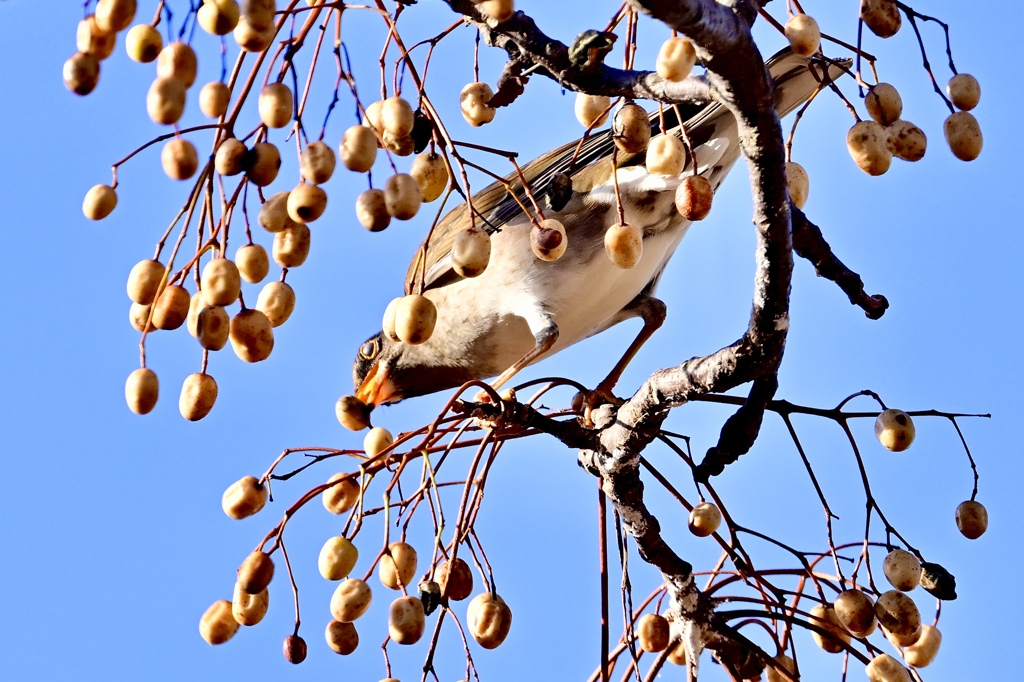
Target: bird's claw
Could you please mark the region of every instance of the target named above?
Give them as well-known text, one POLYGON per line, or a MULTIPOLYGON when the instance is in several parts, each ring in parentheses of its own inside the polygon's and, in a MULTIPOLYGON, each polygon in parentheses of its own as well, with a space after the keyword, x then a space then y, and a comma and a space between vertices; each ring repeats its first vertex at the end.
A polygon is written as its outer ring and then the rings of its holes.
POLYGON ((600 385, 595 389, 578 393, 573 401, 573 407, 583 425, 587 428, 602 428, 608 420, 607 414, 609 410, 599 410, 603 406, 612 406, 616 407, 621 405, 625 402, 613 394, 610 388, 600 385))

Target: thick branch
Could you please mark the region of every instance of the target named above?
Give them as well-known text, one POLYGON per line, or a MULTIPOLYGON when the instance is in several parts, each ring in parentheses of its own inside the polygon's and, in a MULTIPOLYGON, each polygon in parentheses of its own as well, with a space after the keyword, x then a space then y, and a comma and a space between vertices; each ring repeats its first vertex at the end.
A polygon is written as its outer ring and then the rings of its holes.
POLYGON ((810 262, 815 268, 817 274, 836 283, 847 296, 852 304, 861 307, 869 319, 879 319, 889 307, 887 299, 881 295, 869 295, 865 292, 862 278, 837 258, 818 227, 807 219, 806 215, 794 206, 790 208, 793 215, 793 246, 796 253, 810 262))

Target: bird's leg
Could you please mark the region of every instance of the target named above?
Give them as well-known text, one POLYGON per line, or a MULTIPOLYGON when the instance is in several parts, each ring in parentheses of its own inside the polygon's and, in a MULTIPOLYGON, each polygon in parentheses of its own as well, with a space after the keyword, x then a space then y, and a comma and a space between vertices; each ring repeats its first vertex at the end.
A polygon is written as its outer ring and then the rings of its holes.
POLYGON ((640 293, 620 314, 627 317, 638 316, 643 319, 643 327, 620 359, 605 378, 598 385, 595 389, 584 394, 584 415, 603 402, 620 403, 612 392, 625 369, 640 349, 662 325, 666 317, 667 306, 660 300, 646 293, 640 293))
POLYGON ((528 320, 537 343, 533 349, 507 369, 491 383, 492 388, 498 390, 522 369, 529 365, 551 349, 557 340, 559 335, 558 327, 550 317, 545 315, 537 319, 543 321, 543 326, 534 327, 533 320, 528 320))

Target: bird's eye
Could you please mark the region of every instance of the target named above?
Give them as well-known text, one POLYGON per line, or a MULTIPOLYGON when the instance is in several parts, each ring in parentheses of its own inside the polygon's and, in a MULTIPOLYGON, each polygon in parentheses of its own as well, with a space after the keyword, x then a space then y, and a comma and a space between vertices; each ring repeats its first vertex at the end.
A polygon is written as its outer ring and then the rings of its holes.
POLYGON ((375 339, 365 342, 359 351, 361 357, 367 360, 373 360, 377 355, 379 351, 378 341, 375 339))

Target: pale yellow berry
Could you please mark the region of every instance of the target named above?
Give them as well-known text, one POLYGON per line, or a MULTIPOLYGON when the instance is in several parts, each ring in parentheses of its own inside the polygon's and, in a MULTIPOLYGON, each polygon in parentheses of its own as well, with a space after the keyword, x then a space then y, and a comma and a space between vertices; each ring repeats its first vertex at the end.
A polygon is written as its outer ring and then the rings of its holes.
POLYGON ((395 590, 410 586, 416 575, 418 559, 415 549, 409 544, 402 542, 390 543, 387 553, 382 556, 378 565, 378 575, 381 582, 385 587, 395 590))
POLYGON ((647 147, 651 137, 651 130, 649 117, 646 111, 637 104, 629 103, 620 108, 613 118, 612 128, 614 142, 619 149, 627 153, 638 153, 644 151, 647 147))
POLYGON ((954 106, 963 111, 968 111, 974 109, 980 101, 981 94, 980 85, 976 78, 969 74, 961 73, 952 77, 947 85, 947 93, 954 106))
MULTIPOLYGON (((347 429, 354 431, 358 431, 369 426, 369 407, 355 396, 349 395, 340 397, 336 404, 336 416, 341 424, 347 429)), ((325 506, 327 505, 325 496, 325 506)))
POLYGON ((695 66, 697 57, 695 49, 691 41, 684 37, 672 37, 665 41, 659 51, 656 62, 656 72, 663 78, 670 81, 682 81, 687 77, 695 66))
POLYGON ((274 25, 274 17, 276 10, 276 0, 242 0, 241 8, 244 19, 256 30, 262 31, 274 25))
POLYGON ((333 619, 327 626, 325 632, 325 637, 328 645, 332 650, 341 655, 348 655, 354 652, 358 646, 359 640, 358 634, 355 627, 352 623, 343 623, 333 619))
POLYGON ((97 3, 95 17, 100 29, 109 32, 116 33, 128 27, 134 18, 137 9, 136 0, 99 0, 97 3))
POLYGON ((958 505, 956 512, 956 521, 958 529, 964 537, 973 540, 978 538, 986 532, 988 525, 988 512, 984 505, 976 501, 968 500, 958 505))
POLYGON ((328 181, 332 176, 336 166, 336 158, 332 149, 320 140, 309 144, 302 152, 300 156, 300 173, 307 182, 315 184, 321 184, 328 181))
POLYGON ((402 298, 395 308, 395 333, 404 344, 417 345, 426 342, 432 335, 437 318, 437 309, 432 301, 425 296, 413 294, 402 298))
POLYGON ((361 193, 356 200, 355 210, 358 221, 366 228, 372 232, 377 232, 386 228, 391 223, 391 216, 387 209, 384 191, 377 189, 370 189, 361 193))
POLYGON ((227 138, 221 142, 216 151, 214 161, 215 170, 220 174, 226 176, 234 176, 243 172, 248 153, 246 146, 240 141, 235 138, 227 138))
POLYGON ((500 596, 486 592, 475 597, 470 604, 467 611, 467 626, 474 639, 485 649, 493 649, 499 646, 506 638, 510 630, 512 619, 511 610, 500 596))
POLYGON ((948 145, 955 156, 959 159, 965 161, 972 161, 979 156, 983 146, 983 139, 981 130, 977 120, 971 113, 964 111, 958 111, 947 118, 944 123, 944 130, 948 145))
POLYGON ((268 497, 268 489, 259 480, 252 476, 246 476, 234 483, 225 490, 222 497, 222 509, 227 516, 234 519, 243 519, 258 513, 266 504, 268 497))
POLYGON ((369 457, 375 457, 394 443, 394 437, 388 430, 382 427, 374 427, 365 435, 363 444, 365 454, 369 457))
POLYGON ((902 20, 899 9, 895 0, 861 0, 860 7, 860 17, 872 32, 882 38, 888 38, 896 34, 900 28, 902 20))
POLYGON ((273 182, 276 178, 281 165, 280 153, 276 146, 271 143, 261 142, 253 145, 247 157, 247 177, 253 184, 261 187, 266 186, 273 182))
POLYGON ((249 244, 241 246, 236 252, 235 260, 239 273, 244 280, 251 283, 261 282, 267 275, 269 271, 269 259, 265 249, 260 244, 249 244))
POLYGON ((688 525, 690 532, 699 537, 707 537, 717 531, 721 524, 722 520, 722 515, 717 506, 709 502, 702 502, 695 506, 691 511, 689 517, 688 525))
POLYGON ((494 119, 496 110, 488 105, 494 94, 490 86, 482 82, 473 82, 463 88, 460 95, 460 107, 465 120, 473 126, 478 127, 490 122, 494 119))
POLYGON ((348 128, 343 135, 340 147, 340 153, 342 164, 350 170, 357 172, 368 172, 372 167, 376 158, 377 148, 377 138, 372 129, 366 126, 359 125, 348 128))
POLYGON ((287 210, 288 191, 277 193, 268 199, 261 207, 257 217, 257 222, 267 231, 273 233, 279 232, 295 224, 288 215, 287 210))
POLYGON ((235 302, 238 298, 241 288, 241 278, 237 267, 234 262, 226 258, 214 258, 203 268, 201 280, 201 289, 207 306, 226 306, 235 302))
POLYGON ((244 309, 231 318, 230 329, 230 339, 232 347, 236 355, 245 362, 253 363, 265 360, 272 352, 274 345, 274 338, 271 324, 265 314, 258 310, 252 309, 244 309))
POLYGON ((241 17, 233 32, 233 36, 240 49, 246 52, 256 53, 265 51, 273 42, 277 30, 276 26, 272 23, 265 29, 256 29, 247 21, 245 17, 241 17))
POLYGON ((353 622, 365 613, 372 601, 372 592, 369 586, 362 580, 350 578, 340 582, 333 595, 330 604, 330 611, 335 620, 342 622, 353 622))
POLYGON ((299 223, 293 223, 292 225, 275 234, 272 249, 272 256, 275 262, 282 267, 287 268, 300 267, 308 257, 311 245, 311 232, 305 224, 299 223))
POLYGON ((643 234, 639 228, 631 224, 626 223, 610 226, 605 233, 604 245, 607 256, 618 268, 629 269, 634 267, 640 262, 643 252, 643 234))
POLYGON ((894 549, 883 559, 883 571, 890 584, 897 589, 905 592, 913 590, 920 582, 922 570, 919 560, 911 553, 901 549, 894 549))
POLYGON ((514 0, 486 0, 480 1, 474 0, 478 10, 486 17, 496 24, 501 23, 511 18, 514 12, 514 0))
POLYGON ((346 578, 353 569, 358 559, 358 550, 346 537, 337 536, 328 539, 321 548, 318 559, 318 568, 322 576, 327 580, 336 581, 346 578))
POLYGON ((116 33, 100 28, 94 15, 89 15, 79 22, 76 38, 77 46, 79 52, 90 54, 98 60, 102 61, 111 55, 116 45, 116 33))
POLYGON ((471 226, 457 233, 454 239, 451 252, 453 269, 462 277, 476 277, 483 273, 489 262, 491 250, 491 237, 482 227, 471 226))
POLYGON ((231 32, 237 26, 240 16, 240 8, 235 0, 204 0, 203 4, 199 9, 196 16, 197 22, 204 31, 213 35, 222 36, 231 32))
POLYGON ((431 202, 439 198, 448 186, 449 176, 443 157, 436 153, 428 151, 417 156, 412 163, 409 174, 415 179, 420 188, 423 202, 431 202))
POLYGON ((942 637, 941 632, 935 627, 926 624, 921 626, 921 632, 916 642, 905 648, 904 655, 906 662, 916 668, 926 667, 933 661, 938 652, 941 645, 942 637))
POLYGON ((411 596, 403 596, 393 601, 389 609, 388 630, 391 639, 398 644, 411 645, 420 640, 425 629, 425 616, 423 604, 419 598, 411 596))
POLYGON ((885 140, 885 131, 881 125, 875 121, 858 121, 847 133, 847 146, 850 154, 859 168, 869 175, 876 176, 884 174, 890 168, 892 155, 888 149, 885 140))
POLYGON ((223 644, 232 638, 239 628, 239 624, 235 619, 232 612, 232 602, 225 600, 219 600, 210 606, 202 616, 199 625, 199 630, 202 637, 208 644, 213 645, 223 644))
POLYGON ((99 184, 92 187, 85 195, 82 208, 84 216, 91 220, 101 220, 105 218, 113 211, 117 204, 117 196, 115 190, 107 185, 99 184))
POLYGON ((924 132, 917 126, 905 120, 897 120, 886 128, 886 142, 887 148, 895 157, 914 163, 924 157, 927 147, 927 138, 924 132))
POLYGON ((887 654, 880 654, 871 660, 864 670, 870 682, 911 682, 911 678, 909 672, 898 660, 887 654))
POLYGON ((320 217, 326 209, 327 203, 327 194, 323 189, 316 185, 301 183, 290 192, 287 201, 288 216, 297 223, 311 223, 320 217))
POLYGON ((143 260, 136 264, 130 272, 127 284, 127 293, 131 300, 142 305, 149 305, 154 301, 164 281, 165 273, 164 265, 155 260, 143 260))
POLYGON ((388 214, 399 220, 409 220, 417 214, 422 201, 422 195, 419 184, 410 174, 398 173, 388 178, 384 190, 384 199, 388 214))
POLYGON ((217 306, 204 306, 196 317, 196 337, 202 347, 208 350, 216 351, 221 349, 227 344, 230 333, 230 319, 223 307, 217 306))
POLYGON ((669 134, 658 134, 651 139, 648 146, 646 156, 646 167, 649 173, 658 175, 673 176, 677 175, 683 170, 686 160, 686 150, 680 138, 669 134))
POLYGON ((380 110, 380 121, 384 130, 397 138, 409 135, 413 129, 414 121, 414 113, 410 104, 400 96, 393 96, 383 101, 380 110))
POLYGON ((151 333, 157 331, 151 320, 152 312, 152 305, 144 305, 133 302, 130 307, 129 312, 129 320, 132 327, 137 331, 151 333))
POLYGON ((294 102, 291 90, 282 83, 272 83, 264 87, 260 93, 258 100, 258 110, 261 121, 270 128, 283 128, 291 121, 294 102))
MULTIPOLYGON (((327 482, 333 484, 322 493, 322 502, 325 508, 333 514, 342 514, 353 508, 358 501, 360 493, 360 485, 351 475, 341 472, 329 478, 327 482)), ((344 406, 349 410, 348 417, 355 421, 361 421, 363 408, 357 404, 344 406)), ((346 398, 342 398, 339 403, 346 398)))
POLYGON ((218 393, 218 387, 214 377, 204 373, 194 373, 185 378, 179 398, 179 411, 184 418, 190 421, 197 421, 208 415, 215 403, 218 393))
POLYGON ((870 89, 865 98, 865 106, 870 116, 882 126, 887 126, 898 120, 902 114, 903 108, 902 98, 895 87, 887 83, 879 83, 870 89))
POLYGON ((874 609, 874 603, 868 595, 858 589, 849 589, 840 593, 833 602, 833 606, 837 619, 843 627, 856 637, 864 637, 874 631, 876 623, 874 609))
POLYGON ((141 415, 148 414, 156 405, 159 394, 159 382, 156 374, 150 368, 140 368, 133 371, 129 376, 125 385, 125 395, 126 401, 131 411, 141 415))
POLYGON ((803 209, 808 198, 809 192, 809 177, 803 166, 794 162, 786 162, 786 170, 787 188, 792 201, 798 208, 803 209))
POLYGON ((199 106, 202 113, 207 117, 213 119, 219 118, 226 113, 230 98, 230 91, 228 87, 225 83, 218 81, 213 81, 204 85, 201 89, 199 95, 199 106))
POLYGON ((914 440, 916 433, 914 424, 910 416, 901 410, 893 409, 887 409, 877 416, 874 428, 876 437, 885 448, 894 452, 901 452, 910 447, 914 440))
POLYGON ((654 653, 663 651, 667 648, 671 638, 670 625, 667 619, 657 614, 648 613, 643 615, 636 624, 636 636, 642 650, 649 653, 654 653))
POLYGON ((266 614, 269 606, 269 591, 265 589, 257 594, 249 594, 241 589, 240 584, 236 582, 233 594, 232 605, 232 616, 239 625, 252 626, 262 621, 266 614))
POLYGON ((169 44, 162 49, 157 58, 157 76, 162 77, 170 77, 177 78, 188 89, 195 81, 198 67, 196 53, 189 45, 179 41, 169 44))
POLYGON ((549 218, 541 221, 539 225, 534 225, 531 229, 531 249, 537 258, 544 261, 555 261, 561 258, 568 246, 567 235, 564 227, 559 220, 549 218))
POLYGON ((875 614, 880 624, 888 631, 896 635, 903 637, 912 635, 917 632, 921 624, 920 612, 912 599, 899 590, 891 590, 880 595, 875 603, 875 614))
POLYGON ((817 22, 811 17, 805 14, 794 14, 787 22, 785 26, 785 34, 794 53, 803 56, 811 56, 819 50, 821 34, 817 22))
POLYGON ((850 635, 839 620, 834 609, 831 605, 816 604, 809 612, 809 622, 814 625, 824 630, 826 635, 816 631, 812 631, 812 638, 818 647, 829 653, 838 653, 843 650, 843 644, 850 643, 850 635))
POLYGON ((163 39, 158 30, 149 24, 138 24, 128 31, 125 38, 125 47, 129 58, 138 63, 150 63, 157 59, 163 47, 163 39))
POLYGON ((256 309, 262 311, 267 317, 273 327, 278 327, 288 320, 295 308, 295 293, 291 286, 284 282, 269 282, 262 289, 257 300, 256 309))
POLYGON ((168 177, 175 180, 185 180, 190 178, 197 172, 199 163, 197 149, 190 141, 180 138, 169 140, 164 146, 161 152, 161 164, 168 177))
POLYGON ((179 285, 172 285, 164 288, 153 304, 152 323, 157 329, 170 330, 179 328, 185 321, 188 315, 191 297, 187 290, 179 285))
POLYGON ((586 128, 591 128, 603 125, 607 119, 611 104, 610 97, 577 93, 574 109, 577 120, 586 128))
POLYGON ((95 88, 99 80, 100 70, 99 62, 93 55, 79 52, 72 56, 64 63, 62 73, 64 82, 67 89, 79 95, 87 95, 95 88))

